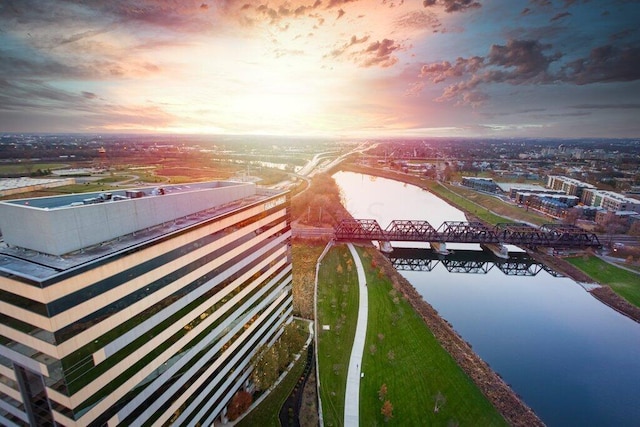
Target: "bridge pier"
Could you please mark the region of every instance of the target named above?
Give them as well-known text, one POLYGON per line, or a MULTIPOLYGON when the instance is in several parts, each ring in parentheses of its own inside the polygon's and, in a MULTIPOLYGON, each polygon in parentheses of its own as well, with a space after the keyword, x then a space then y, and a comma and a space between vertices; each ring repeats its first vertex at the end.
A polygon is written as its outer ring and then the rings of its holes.
POLYGON ((496 256, 503 259, 508 259, 509 257, 508 251, 507 247, 501 244, 480 244, 481 248, 492 253, 496 256))
POLYGON ((448 249, 446 247, 446 243, 444 242, 429 242, 431 248, 437 253, 443 255, 448 255, 449 253, 448 249))

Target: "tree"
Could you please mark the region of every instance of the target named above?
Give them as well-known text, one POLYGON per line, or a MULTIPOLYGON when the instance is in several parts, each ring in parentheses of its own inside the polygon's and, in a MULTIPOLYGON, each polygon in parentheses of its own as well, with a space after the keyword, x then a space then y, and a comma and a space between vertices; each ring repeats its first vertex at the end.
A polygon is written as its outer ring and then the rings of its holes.
POLYGON ((246 391, 242 390, 236 393, 233 397, 229 405, 227 412, 227 417, 232 421, 238 418, 242 414, 251 406, 252 400, 252 395, 246 391))
POLYGON ((378 390, 378 395, 380 400, 383 401, 386 399, 387 393, 387 388, 386 384, 382 384, 379 391, 378 390))
POLYGON ((565 215, 563 219, 563 223, 571 225, 576 225, 577 221, 580 217, 581 215, 581 211, 577 208, 574 207, 567 210, 565 215))
POLYGON ((393 406, 389 400, 385 400, 383 404, 381 409, 381 413, 384 417, 384 421, 387 422, 392 418, 393 418, 393 406))
POLYGON ((278 376, 278 356, 276 348, 263 345, 252 358, 252 364, 254 367, 251 377, 255 385, 258 390, 265 390, 275 383, 278 376))

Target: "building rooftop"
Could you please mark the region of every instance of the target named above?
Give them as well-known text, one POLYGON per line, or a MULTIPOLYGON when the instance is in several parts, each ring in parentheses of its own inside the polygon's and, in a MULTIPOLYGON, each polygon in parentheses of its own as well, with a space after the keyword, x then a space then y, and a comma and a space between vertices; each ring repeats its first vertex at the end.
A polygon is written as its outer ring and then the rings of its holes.
POLYGON ((95 201, 77 204, 80 200, 102 198, 101 193, 92 193, 55 197, 26 199, 0 202, 0 226, 5 241, 0 242, 0 271, 40 281, 101 258, 119 253, 247 206, 260 203, 271 197, 285 192, 257 188, 253 183, 215 182, 163 187, 163 195, 158 187, 153 187, 111 192, 111 200, 95 201), (114 200, 114 196, 123 194, 125 198, 114 200), (128 191, 132 197, 125 197, 128 191))
POLYGON ((600 195, 608 197, 615 200, 625 203, 638 204, 640 204, 640 200, 625 196, 625 195, 611 191, 605 191, 601 190, 596 192, 600 195))
POLYGON ((6 178, 0 179, 0 194, 6 191, 20 188, 46 184, 52 184, 59 183, 64 184, 68 182, 68 179, 60 178, 39 178, 22 177, 18 178, 6 178))
POLYGON ((513 188, 525 191, 530 191, 530 192, 547 190, 546 188, 536 184, 517 183, 511 182, 496 182, 496 184, 501 190, 505 192, 510 192, 513 188))

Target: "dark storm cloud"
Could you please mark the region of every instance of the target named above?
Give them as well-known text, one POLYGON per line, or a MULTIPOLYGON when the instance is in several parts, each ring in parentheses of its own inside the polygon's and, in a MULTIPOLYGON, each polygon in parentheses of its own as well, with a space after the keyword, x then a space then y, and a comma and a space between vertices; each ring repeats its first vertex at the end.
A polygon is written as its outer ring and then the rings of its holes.
POLYGON ((624 47, 620 48, 613 45, 604 45, 592 49, 588 57, 579 59, 568 63, 562 68, 562 79, 566 81, 581 85, 604 82, 615 82, 632 81, 640 79, 640 47, 624 47))
POLYGON ((487 57, 487 64, 493 65, 510 69, 509 74, 509 80, 519 83, 532 79, 545 78, 550 64, 559 59, 561 55, 557 53, 552 55, 545 55, 544 51, 550 49, 552 45, 542 44, 536 40, 509 40, 507 45, 492 45, 489 53, 487 57))
POLYGON ((542 44, 536 40, 509 40, 506 45, 492 45, 487 56, 483 57, 477 56, 466 58, 458 57, 454 64, 447 61, 422 65, 420 77, 427 78, 434 83, 438 83, 452 79, 458 79, 459 81, 446 87, 438 101, 456 101, 456 105, 468 105, 479 106, 489 98, 484 93, 478 90, 478 86, 494 83, 506 83, 514 85, 551 82, 553 78, 549 72, 549 65, 561 57, 560 53, 550 54, 545 53, 552 45, 542 44))
POLYGON ((554 22, 566 17, 571 16, 572 14, 568 12, 561 12, 557 14, 550 19, 550 22, 554 22))
POLYGON ((454 12, 458 12, 481 7, 481 3, 477 1, 473 0, 423 0, 423 6, 426 7, 436 6, 440 6, 444 7, 445 11, 450 13, 454 12))
POLYGON ((578 109, 595 109, 599 110, 618 109, 640 109, 640 103, 625 103, 621 104, 582 104, 569 106, 569 108, 578 109))
POLYGON ((86 91, 82 91, 81 94, 84 98, 89 99, 93 99, 97 98, 97 95, 95 93, 86 91))
POLYGON ((116 58, 86 59, 79 63, 68 61, 64 63, 54 57, 34 52, 23 56, 17 56, 16 52, 6 51, 0 48, 0 75, 6 78, 21 79, 102 79, 116 77, 132 77, 160 72, 160 69, 157 65, 147 62, 126 62, 116 58))
POLYGON ((640 79, 640 47, 619 47, 612 45, 600 46, 592 49, 588 57, 580 58, 563 64, 558 72, 551 71, 551 64, 563 58, 561 53, 548 53, 553 47, 549 44, 543 44, 536 40, 509 40, 506 45, 492 45, 486 57, 459 58, 453 63, 446 61, 423 64, 419 76, 435 83, 458 79, 444 89, 438 101, 454 101, 459 105, 477 105, 487 99, 479 95, 479 87, 495 83, 505 83, 513 85, 534 84, 547 84, 561 82, 579 85, 598 83, 636 81, 640 79))

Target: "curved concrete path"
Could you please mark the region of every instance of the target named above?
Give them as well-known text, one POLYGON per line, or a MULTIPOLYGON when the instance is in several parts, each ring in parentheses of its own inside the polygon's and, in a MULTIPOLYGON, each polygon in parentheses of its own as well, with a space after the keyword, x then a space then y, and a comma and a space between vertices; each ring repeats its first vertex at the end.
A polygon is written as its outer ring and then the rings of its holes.
POLYGON ((359 426, 359 395, 361 374, 362 358, 365 342, 367 326, 368 306, 368 296, 366 278, 361 260, 354 246, 348 242, 348 247, 352 255, 358 276, 359 290, 359 304, 358 315, 354 340, 349 363, 345 396, 344 427, 355 427, 359 426))

